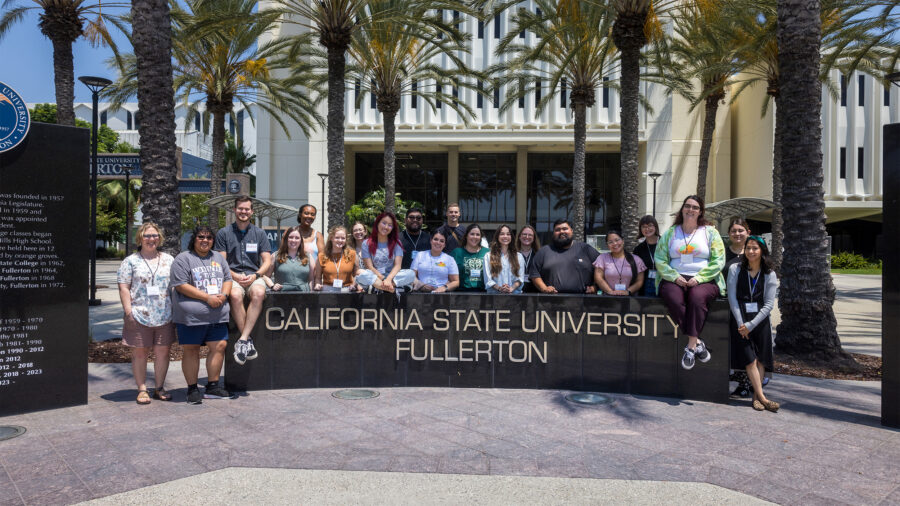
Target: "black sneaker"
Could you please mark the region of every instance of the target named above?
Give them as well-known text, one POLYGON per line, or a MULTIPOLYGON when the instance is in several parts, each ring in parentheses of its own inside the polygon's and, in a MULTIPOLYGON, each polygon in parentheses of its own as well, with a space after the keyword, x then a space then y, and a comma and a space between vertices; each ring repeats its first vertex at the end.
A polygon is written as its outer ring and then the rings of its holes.
POLYGON ((216 383, 206 385, 204 391, 203 398, 208 399, 230 399, 234 398, 233 394, 232 394, 216 383))
POLYGON ((203 395, 199 389, 189 390, 187 396, 187 403, 192 404, 202 404, 203 395))
POLYGON ((246 360, 253 360, 258 357, 258 353, 253 343, 252 338, 248 338, 246 344, 246 360))
POLYGON ((741 383, 739 383, 735 390, 729 395, 736 397, 749 398, 751 394, 751 388, 741 383))
POLYGON ((694 350, 694 352, 696 359, 703 363, 709 362, 711 355, 707 349, 704 342, 698 340, 697 344, 694 350))

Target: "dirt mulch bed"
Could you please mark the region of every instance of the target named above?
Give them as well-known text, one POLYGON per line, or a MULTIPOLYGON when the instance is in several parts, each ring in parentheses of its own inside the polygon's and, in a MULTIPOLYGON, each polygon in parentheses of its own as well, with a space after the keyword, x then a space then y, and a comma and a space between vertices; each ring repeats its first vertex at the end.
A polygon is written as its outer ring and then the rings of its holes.
POLYGON ((775 372, 781 374, 810 377, 822 379, 854 380, 869 381, 882 381, 882 358, 876 356, 852 353, 852 357, 860 366, 857 371, 846 371, 838 370, 832 365, 817 362, 813 363, 801 360, 791 355, 782 354, 775 352, 775 372))
MULTIPOLYGON (((131 363, 131 349, 123 343, 121 339, 117 338, 112 340, 89 343, 89 362, 94 363, 131 363)), ((171 360, 181 360, 183 355, 183 350, 182 346, 176 343, 171 346, 169 355, 171 360)), ((200 350, 200 354, 201 358, 205 358, 208 353, 208 348, 204 345, 200 350)), ((154 360, 155 355, 151 350, 149 358, 150 363, 154 360)))

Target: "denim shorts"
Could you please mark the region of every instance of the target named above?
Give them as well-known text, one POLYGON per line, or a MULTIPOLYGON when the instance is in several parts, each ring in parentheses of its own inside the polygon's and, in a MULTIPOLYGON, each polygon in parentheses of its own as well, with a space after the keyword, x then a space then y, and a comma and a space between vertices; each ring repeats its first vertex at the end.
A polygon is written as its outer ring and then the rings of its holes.
POLYGON ((205 342, 210 342, 228 340, 228 330, 227 323, 221 323, 191 326, 178 323, 176 327, 179 345, 201 345, 205 342))

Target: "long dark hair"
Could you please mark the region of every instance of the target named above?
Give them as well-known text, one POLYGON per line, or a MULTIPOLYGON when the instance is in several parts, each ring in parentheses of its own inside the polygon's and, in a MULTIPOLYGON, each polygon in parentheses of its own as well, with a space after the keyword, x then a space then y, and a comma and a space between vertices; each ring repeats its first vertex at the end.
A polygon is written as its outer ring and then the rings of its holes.
POLYGON ((192 232, 189 242, 189 250, 194 251, 195 247, 196 238, 198 234, 205 232, 214 237, 215 239, 216 230, 210 226, 205 224, 200 224, 195 227, 192 232))
POLYGON ((696 195, 689 195, 684 200, 675 217, 674 225, 683 225, 683 210, 684 206, 688 200, 694 200, 699 203, 700 213, 697 219, 698 227, 709 225, 710 223, 705 217, 705 201, 700 197, 696 195))
POLYGON ((393 227, 388 237, 388 258, 393 258, 393 252, 396 246, 400 245, 399 234, 399 224, 394 214, 386 211, 377 216, 375 220, 370 234, 368 247, 370 255, 374 258, 377 250, 378 240, 378 227, 380 223, 385 217, 389 217, 391 219, 393 227))
POLYGON ((288 245, 287 241, 290 234, 295 231, 301 236, 301 242, 298 251, 298 257, 300 257, 300 263, 305 266, 308 265, 309 261, 308 255, 304 249, 303 236, 299 225, 287 229, 284 233, 279 247, 275 255, 277 263, 282 264, 286 262, 288 258, 288 245))
MULTIPOLYGON (((631 270, 632 274, 632 279, 635 279, 637 277, 638 273, 635 260, 633 254, 629 252, 625 249, 623 244, 623 252, 626 260, 631 270)), ((616 235, 624 240, 623 236, 618 230, 612 229, 607 231, 607 244, 610 235, 616 235)))
MULTIPOLYGON (((757 236, 749 236, 745 243, 745 250, 746 248, 746 243, 752 240, 758 244, 761 252, 760 257, 760 269, 763 274, 769 274, 773 269, 773 262, 770 257, 770 253, 765 241, 757 236)), ((745 254, 741 258, 741 265, 744 270, 749 270, 749 262, 745 254)))
MULTIPOLYGON (((483 237, 483 232, 480 226, 476 223, 472 223, 466 227, 464 237, 463 244, 460 245, 460 247, 465 248, 468 243, 468 235, 473 229, 477 228, 483 237)), ((480 243, 479 246, 480 248, 480 243)))
MULTIPOLYGON (((504 229, 508 230, 512 240, 512 229, 507 225, 501 225, 494 233, 490 246, 490 272, 492 276, 497 276, 500 272, 502 268, 501 259, 501 245, 498 240, 500 232, 504 229)), ((513 272, 517 273, 519 271, 518 252, 514 241, 511 240, 507 251, 511 268, 513 272)))

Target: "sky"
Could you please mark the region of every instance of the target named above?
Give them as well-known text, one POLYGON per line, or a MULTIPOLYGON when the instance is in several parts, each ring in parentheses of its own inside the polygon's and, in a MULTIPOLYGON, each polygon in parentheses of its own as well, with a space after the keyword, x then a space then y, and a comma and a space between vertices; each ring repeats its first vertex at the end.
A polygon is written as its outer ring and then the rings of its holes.
MULTIPOLYGON (((11 27, 0 42, 0 80, 14 89, 27 103, 56 103, 53 80, 52 43, 38 29, 38 10, 32 10, 20 21, 11 27)), ((79 38, 73 46, 75 80, 75 102, 91 102, 91 92, 76 78, 86 75, 105 77, 114 80, 118 74, 113 70, 106 67, 105 60, 112 56, 112 52, 107 48, 92 48, 84 38, 79 38)), ((121 34, 113 35, 122 43, 127 40, 121 34)), ((125 51, 130 53, 131 47, 125 42, 125 51)), ((21 2, 21 6, 31 2, 21 2)))

